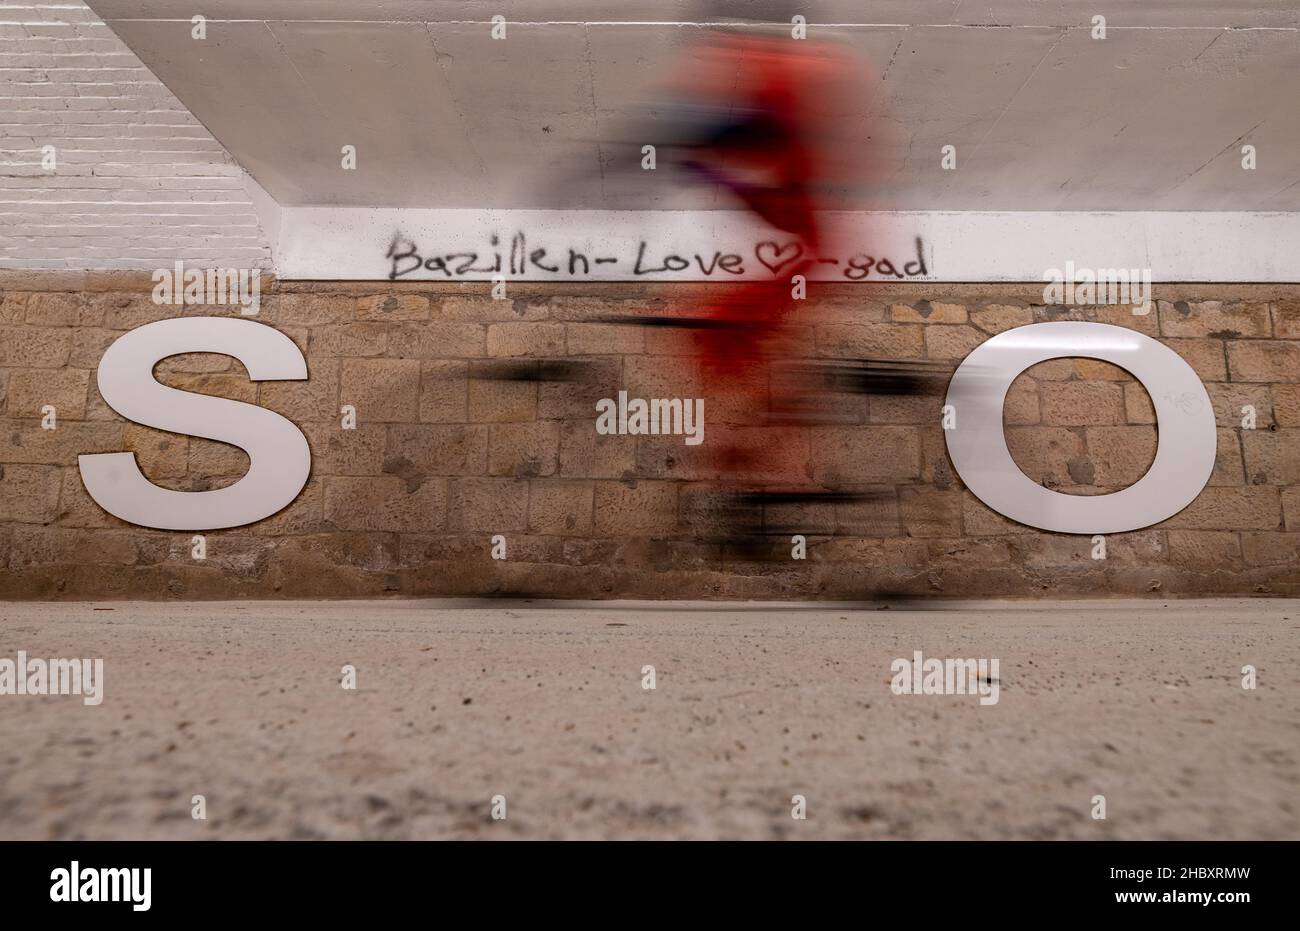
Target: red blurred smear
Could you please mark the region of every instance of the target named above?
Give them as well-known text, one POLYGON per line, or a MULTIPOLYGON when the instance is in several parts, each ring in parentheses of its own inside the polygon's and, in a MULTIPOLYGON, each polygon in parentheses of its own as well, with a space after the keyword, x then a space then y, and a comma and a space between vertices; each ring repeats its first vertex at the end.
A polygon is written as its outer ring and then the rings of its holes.
MULTIPOLYGON (((727 285, 702 308, 703 316, 722 325, 703 328, 695 334, 705 388, 714 410, 742 411, 750 423, 764 421, 767 405, 767 378, 752 378, 754 366, 765 366, 782 353, 791 313, 802 303, 794 297, 793 276, 809 277, 821 256, 844 256, 853 250, 828 241, 821 214, 847 205, 831 202, 832 191, 858 191, 865 180, 865 127, 859 122, 851 132, 845 116, 857 108, 867 72, 864 65, 839 44, 745 31, 715 31, 701 42, 672 83, 674 104, 693 122, 690 142, 682 154, 682 164, 704 181, 717 185, 766 224, 794 237, 801 247, 800 258, 777 279, 727 285)), ((725 442, 712 446, 715 465, 740 481, 759 468, 752 445, 742 452, 725 442)))

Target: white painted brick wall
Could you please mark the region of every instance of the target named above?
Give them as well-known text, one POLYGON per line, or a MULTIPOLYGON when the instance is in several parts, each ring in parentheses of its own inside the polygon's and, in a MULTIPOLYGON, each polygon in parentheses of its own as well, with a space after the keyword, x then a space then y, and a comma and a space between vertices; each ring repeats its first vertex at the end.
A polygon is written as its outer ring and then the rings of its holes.
POLYGON ((270 251, 244 183, 244 172, 208 132, 89 8, 76 0, 0 3, 0 268, 99 269, 155 269, 180 259, 197 266, 271 267, 270 251), (57 169, 51 173, 41 167, 42 146, 57 146, 57 169))

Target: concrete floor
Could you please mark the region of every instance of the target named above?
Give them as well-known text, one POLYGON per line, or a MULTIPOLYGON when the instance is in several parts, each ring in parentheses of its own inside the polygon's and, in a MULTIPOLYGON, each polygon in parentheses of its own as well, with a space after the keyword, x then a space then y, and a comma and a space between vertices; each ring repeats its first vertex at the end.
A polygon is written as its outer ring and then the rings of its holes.
POLYGON ((1237 838, 1300 838, 1300 600, 952 602, 890 607, 593 603, 556 604, 388 602, 0 604, 0 656, 100 657, 105 660, 105 698, 96 708, 70 696, 0 696, 0 839, 31 838, 1237 838), (890 689, 890 662, 920 649, 926 656, 999 658, 1000 701, 983 707, 974 696, 895 696, 890 689), (1258 690, 1241 689, 1241 666, 1258 667, 1258 690), (358 689, 340 688, 342 665, 356 666, 358 689), (807 797, 807 821, 789 816, 794 794, 807 797), (207 821, 190 818, 194 794, 206 796, 207 821), (506 795, 506 820, 490 819, 491 798, 506 795), (1096 794, 1106 796, 1107 820, 1089 816, 1096 794), (645 664, 656 666, 657 689, 640 687, 645 664))

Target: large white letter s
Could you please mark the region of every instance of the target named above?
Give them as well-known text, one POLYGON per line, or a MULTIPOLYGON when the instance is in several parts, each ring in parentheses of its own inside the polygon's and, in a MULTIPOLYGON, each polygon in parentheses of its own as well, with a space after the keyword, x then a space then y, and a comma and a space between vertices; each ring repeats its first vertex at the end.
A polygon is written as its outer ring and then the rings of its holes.
POLYGON ((244 525, 272 515, 292 502, 308 479, 311 453, 305 437, 295 424, 279 414, 252 404, 179 390, 156 382, 152 370, 159 360, 179 353, 210 352, 233 356, 244 364, 252 381, 307 379, 306 360, 291 339, 269 326, 247 320, 222 317, 193 317, 162 320, 142 326, 118 338, 105 352, 98 367, 97 386, 108 405, 127 418, 147 426, 234 444, 247 452, 251 466, 242 479, 227 487, 197 493, 162 489, 143 476, 131 452, 80 455, 80 473, 89 494, 105 511, 134 524, 166 530, 211 530, 244 525))

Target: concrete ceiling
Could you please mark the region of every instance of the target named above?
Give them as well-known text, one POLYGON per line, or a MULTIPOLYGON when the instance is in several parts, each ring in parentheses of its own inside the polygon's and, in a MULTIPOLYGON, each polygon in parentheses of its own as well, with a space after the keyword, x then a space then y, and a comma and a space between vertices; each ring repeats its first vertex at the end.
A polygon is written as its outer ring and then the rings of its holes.
MULTIPOLYGON (((483 2, 424 0, 212 0, 201 8, 208 20, 206 41, 190 39, 194 0, 89 0, 89 4, 281 205, 658 209, 731 207, 717 192, 684 181, 669 164, 654 172, 616 170, 639 160, 638 146, 617 143, 626 126, 655 114, 655 91, 700 36, 700 4, 678 0, 483 2), (505 42, 490 38, 490 19, 499 12, 510 21, 505 42), (357 171, 340 169, 340 148, 357 146, 357 171)), ((860 92, 843 103, 845 128, 872 169, 869 192, 847 192, 839 206, 902 210, 1300 210, 1300 13, 1293 0, 889 0, 850 2, 794 4, 808 17, 810 34, 847 42, 863 61, 860 92), (941 170, 940 148, 957 148, 958 170, 941 170), (1241 146, 1256 146, 1258 169, 1241 169, 1241 146), (1106 39, 1091 38, 1092 16, 1106 16, 1106 39)))

